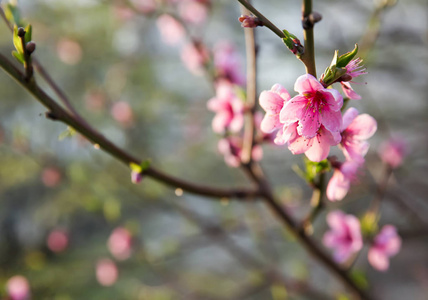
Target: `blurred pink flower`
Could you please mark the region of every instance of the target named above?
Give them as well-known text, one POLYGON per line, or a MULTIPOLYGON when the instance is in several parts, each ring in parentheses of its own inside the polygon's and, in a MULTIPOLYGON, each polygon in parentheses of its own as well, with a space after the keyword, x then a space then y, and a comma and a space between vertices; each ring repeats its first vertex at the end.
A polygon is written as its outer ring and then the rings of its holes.
POLYGON ((197 44, 189 43, 184 46, 181 51, 181 59, 186 67, 195 75, 203 75, 203 68, 205 64, 209 61, 209 52, 207 48, 201 43, 197 44))
MULTIPOLYGON (((227 165, 231 167, 239 167, 240 163, 241 163, 242 147, 243 142, 241 137, 236 136, 230 136, 230 137, 222 139, 218 143, 218 149, 220 153, 224 155, 224 159, 227 165)), ((252 159, 255 161, 259 161, 263 158, 263 153, 262 149, 259 145, 255 145, 252 150, 252 159)))
POLYGON ((348 192, 350 188, 351 182, 355 181, 359 165, 357 162, 351 161, 346 161, 339 166, 341 167, 335 168, 333 175, 328 183, 326 192, 327 198, 331 201, 340 201, 345 197, 348 192))
POLYGON ((104 93, 98 90, 90 90, 92 91, 88 91, 85 95, 85 100, 86 108, 91 111, 100 111, 104 109, 106 101, 106 97, 104 93))
POLYGON ((327 222, 331 230, 325 233, 323 240, 324 245, 334 250, 333 258, 339 263, 345 262, 352 255, 362 249, 363 244, 359 220, 354 216, 349 214, 345 214, 341 211, 337 210, 327 214, 327 222))
POLYGON ((107 258, 103 259, 101 259, 97 261, 96 268, 96 278, 99 283, 104 286, 110 286, 114 284, 117 280, 118 278, 118 270, 116 264, 111 260, 107 258))
POLYGON ((69 242, 69 238, 68 234, 65 230, 57 229, 52 231, 51 231, 47 238, 47 245, 50 250, 57 253, 62 252, 68 247, 69 242))
POLYGON ((385 225, 377 235, 374 239, 373 244, 369 249, 368 258, 369 263, 376 269, 380 271, 386 271, 389 267, 389 257, 396 255, 400 251, 402 241, 397 232, 396 228, 392 225, 385 225))
POLYGON ((340 146, 347 160, 351 160, 360 164, 364 163, 364 159, 369 147, 369 143, 365 141, 373 135, 377 129, 377 123, 374 118, 367 114, 358 115, 358 110, 354 108, 349 108, 343 116, 343 123, 341 131, 342 139, 340 146))
POLYGON ((182 0, 178 3, 178 7, 179 13, 182 19, 186 22, 198 25, 202 24, 207 18, 208 13, 208 9, 207 5, 202 2, 194 0, 182 0))
POLYGON ((287 90, 279 84, 275 84, 269 91, 263 91, 260 95, 259 100, 260 106, 264 109, 266 113, 260 125, 261 131, 265 133, 270 133, 279 128, 283 126, 280 121, 279 115, 281 110, 287 101, 291 98, 287 90))
POLYGON ((185 30, 181 23, 179 22, 172 16, 167 14, 163 14, 158 17, 156 23, 161 35, 163 42, 169 45, 175 45, 181 42, 185 35, 185 30))
POLYGON ((136 9, 144 13, 150 13, 156 10, 156 0, 131 0, 136 9))
POLYGON ((380 145, 379 149, 379 153, 381 160, 392 168, 396 168, 402 165, 403 160, 407 153, 408 149, 407 143, 403 137, 399 136, 394 136, 380 145))
POLYGON ((216 71, 219 76, 228 80, 235 84, 243 86, 245 83, 245 78, 242 67, 242 59, 241 57, 232 44, 226 41, 222 41, 214 47, 214 64, 216 71))
POLYGON ((30 298, 30 286, 28 281, 25 277, 20 275, 17 275, 12 277, 7 281, 6 285, 7 293, 10 299, 11 300, 29 300, 30 298))
POLYGON ((113 105, 111 109, 111 114, 114 119, 121 124, 126 127, 130 127, 133 123, 133 114, 132 109, 128 102, 124 101, 118 101, 113 104, 113 105))
POLYGON ((46 187, 54 187, 58 185, 61 181, 62 176, 60 171, 58 168, 51 166, 53 167, 47 167, 42 170, 41 178, 43 183, 46 187))
POLYGON ((236 132, 240 131, 243 126, 244 120, 244 105, 242 101, 237 96, 233 85, 228 82, 224 81, 218 81, 216 87, 216 97, 210 99, 207 104, 208 109, 216 113, 216 115, 212 122, 212 127, 214 132, 219 133, 223 133, 227 130, 230 130, 232 132, 236 132))
POLYGON ((131 254, 132 246, 132 236, 128 229, 121 227, 117 227, 112 233, 109 238, 107 244, 109 250, 114 257, 119 260, 125 260, 129 258, 131 254))
POLYGON ((316 136, 321 125, 324 125, 325 129, 333 133, 339 132, 342 124, 341 108, 343 104, 343 99, 339 92, 333 89, 325 89, 321 83, 316 78, 309 74, 306 74, 299 77, 296 81, 294 89, 300 94, 287 101, 280 113, 280 121, 285 125, 290 125, 295 122, 299 122, 298 133, 306 138, 312 138, 316 136))
POLYGON ((83 54, 82 48, 81 47, 79 43, 71 39, 67 38, 61 38, 57 44, 57 54, 60 60, 64 63, 70 65, 74 65, 80 62, 82 58, 83 54))
POLYGON ((135 12, 132 9, 125 5, 121 4, 117 4, 112 6, 114 16, 121 21, 126 21, 131 19, 135 16, 135 12))

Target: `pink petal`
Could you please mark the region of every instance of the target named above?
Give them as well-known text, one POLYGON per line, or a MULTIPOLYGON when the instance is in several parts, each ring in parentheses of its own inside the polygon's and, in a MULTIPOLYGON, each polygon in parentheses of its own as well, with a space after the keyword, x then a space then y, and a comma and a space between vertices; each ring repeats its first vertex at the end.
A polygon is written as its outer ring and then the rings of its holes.
POLYGON ((350 186, 350 181, 345 179, 344 176, 340 170, 335 170, 327 186, 326 192, 327 198, 331 201, 339 201, 343 199, 345 197, 349 190, 350 186))
POLYGON ((308 139, 302 136, 296 136, 298 137, 294 139, 289 141, 289 145, 288 146, 289 150, 294 154, 301 154, 306 152, 312 145, 312 139, 308 139))
POLYGON ((369 251, 368 256, 368 260, 371 265, 376 269, 380 271, 386 271, 389 267, 389 259, 387 255, 375 248, 370 248, 369 251))
POLYGON ((333 89, 323 89, 317 92, 321 93, 324 97, 324 100, 331 111, 338 111, 342 108, 343 104, 343 98, 339 92, 337 90, 333 89))
POLYGON ((345 215, 342 211, 338 210, 336 210, 329 213, 328 214, 326 218, 327 222, 327 223, 333 230, 338 231, 344 233, 345 221, 345 215))
POLYGON ((233 118, 230 122, 228 127, 231 132, 239 132, 242 128, 244 124, 244 116, 241 114, 235 114, 233 118))
POLYGON ((328 130, 332 132, 340 132, 340 130, 342 126, 342 116, 340 110, 338 111, 332 111, 326 108, 322 113, 321 116, 321 122, 324 127, 328 130))
POLYGON ((342 125, 341 132, 345 130, 352 122, 357 116, 358 116, 359 112, 356 108, 350 107, 343 115, 343 121, 342 125))
POLYGON ((279 128, 283 126, 280 122, 279 119, 279 115, 272 115, 266 114, 261 123, 260 126, 261 131, 265 133, 270 133, 279 128))
POLYGON ((214 132, 219 133, 223 133, 228 125, 232 119, 232 118, 231 114, 226 111, 221 111, 216 114, 212 122, 212 127, 214 132))
POLYGON ((287 90, 279 84, 277 82, 271 89, 272 92, 279 94, 282 99, 286 102, 286 101, 290 100, 291 97, 287 90))
POLYGON ((309 108, 308 108, 303 111, 303 116, 299 119, 299 123, 298 130, 299 134, 307 138, 311 138, 315 137, 321 125, 319 112, 313 109, 309 108))
POLYGON ((308 104, 308 99, 302 96, 295 96, 287 102, 281 110, 280 113, 280 122, 286 125, 289 125, 297 121, 302 118, 307 102, 308 104))
POLYGON ((255 161, 260 161, 263 157, 263 151, 261 146, 259 145, 255 145, 252 150, 252 159, 255 161))
POLYGON ((365 140, 370 138, 376 132, 377 128, 377 123, 375 119, 369 115, 367 114, 364 114, 357 116, 349 126, 347 129, 349 131, 353 134, 353 138, 360 140, 365 140))
POLYGON ((361 96, 356 93, 352 88, 349 82, 341 82, 343 93, 344 91, 345 96, 352 100, 360 100, 361 98, 361 96))
POLYGON ((283 145, 293 138, 297 136, 297 129, 296 131, 297 126, 297 122, 290 125, 291 126, 286 126, 284 125, 278 132, 276 137, 274 141, 275 144, 279 145, 283 145))
POLYGON ((279 94, 269 91, 263 91, 260 95, 259 101, 260 105, 267 113, 272 114, 279 114, 284 105, 284 100, 279 94))
POLYGON ((305 74, 297 78, 297 79, 294 86, 294 90, 300 94, 307 93, 315 92, 316 91, 324 88, 320 82, 313 76, 309 74, 305 74))

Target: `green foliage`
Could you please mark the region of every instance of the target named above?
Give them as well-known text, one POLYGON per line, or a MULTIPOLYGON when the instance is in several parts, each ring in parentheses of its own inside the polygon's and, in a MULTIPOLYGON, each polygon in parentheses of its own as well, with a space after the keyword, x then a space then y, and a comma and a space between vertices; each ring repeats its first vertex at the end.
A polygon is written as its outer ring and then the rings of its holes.
POLYGON ((325 86, 329 86, 338 80, 342 76, 346 73, 346 66, 356 55, 358 51, 358 46, 356 43, 353 50, 344 54, 339 57, 339 51, 336 49, 331 63, 329 67, 325 70, 323 76, 322 74, 322 79, 325 85, 325 86))

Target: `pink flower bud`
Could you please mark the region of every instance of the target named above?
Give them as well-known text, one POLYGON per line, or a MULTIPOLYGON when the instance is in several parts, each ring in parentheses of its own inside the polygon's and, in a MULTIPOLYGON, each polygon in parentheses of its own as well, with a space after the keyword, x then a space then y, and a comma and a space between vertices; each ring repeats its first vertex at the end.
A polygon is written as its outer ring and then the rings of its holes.
POLYGON ((132 171, 131 174, 131 179, 132 183, 137 184, 141 182, 143 178, 143 175, 141 173, 134 171, 132 171))
POLYGON ((242 16, 238 19, 241 22, 241 26, 247 28, 254 28, 258 26, 263 26, 261 20, 255 16, 244 15, 240 15, 242 16))

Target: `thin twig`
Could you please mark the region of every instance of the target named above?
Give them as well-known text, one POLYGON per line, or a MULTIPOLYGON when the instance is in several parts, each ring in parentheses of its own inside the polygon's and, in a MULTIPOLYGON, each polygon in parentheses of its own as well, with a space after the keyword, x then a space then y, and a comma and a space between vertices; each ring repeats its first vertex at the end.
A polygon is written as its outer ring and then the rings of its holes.
MULTIPOLYGON (((255 34, 254 29, 250 28, 245 28, 245 32, 247 69, 247 84, 246 88, 247 92, 247 99, 246 103, 247 109, 245 124, 245 129, 244 134, 242 155, 241 156, 241 160, 243 164, 247 164, 251 162, 255 130, 255 123, 254 116, 256 108, 257 88, 257 64, 256 55, 257 57, 256 49, 255 34)), ((248 12, 247 8, 242 8, 243 14, 247 14, 248 12)))

